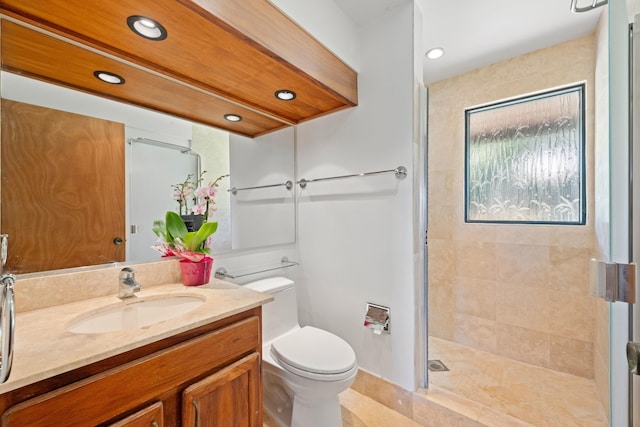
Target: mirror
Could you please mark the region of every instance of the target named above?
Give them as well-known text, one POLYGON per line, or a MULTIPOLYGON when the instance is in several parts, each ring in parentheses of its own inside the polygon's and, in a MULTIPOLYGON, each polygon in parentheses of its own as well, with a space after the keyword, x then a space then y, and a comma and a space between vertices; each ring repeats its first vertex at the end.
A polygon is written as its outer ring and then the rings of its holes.
MULTIPOLYGON (((3 71, 1 77, 2 98, 19 102, 120 124, 123 129, 121 140, 125 168, 121 171, 125 203, 120 216, 124 219, 120 234, 102 236, 108 245, 117 245, 117 238, 121 237, 125 252, 123 259, 98 254, 80 264, 45 264, 38 268, 22 267, 19 260, 11 260, 11 250, 25 233, 11 230, 8 269, 15 274, 105 263, 112 261, 146 261, 159 259, 160 255, 151 248, 156 239, 151 229, 154 219, 163 219, 167 210, 178 210, 178 202, 174 199, 172 186, 182 182, 190 175, 194 178, 202 174, 203 184, 218 180, 214 219, 220 225, 211 242, 215 254, 295 242, 294 190, 282 184, 294 180, 294 127, 285 127, 251 138, 179 118, 3 71)), ((32 217, 29 224, 42 223, 39 235, 31 245, 42 247, 53 233, 66 232, 65 243, 76 227, 59 228, 57 224, 47 224, 46 207, 55 203, 38 203, 37 207, 25 205, 18 210, 33 215, 43 212, 45 218, 32 217)), ((34 167, 19 165, 24 152, 11 158, 12 168, 7 168, 2 162, 2 171, 19 171, 34 167)), ((5 206, 17 203, 18 194, 14 199, 3 203, 2 231, 10 229, 13 219, 5 214, 5 206)), ((93 175, 99 175, 111 165, 106 160, 93 159, 93 175)), ((78 167, 67 158, 54 166, 69 174, 78 167)), ((51 253, 64 252, 59 244, 46 250, 48 261, 55 257, 51 253)), ((62 184, 57 180, 55 186, 41 190, 54 195, 59 192, 62 184)), ((74 209, 84 202, 81 198, 73 201, 74 215, 83 209, 74 209)), ((47 140, 51 135, 31 135, 38 141, 47 140)), ((90 210, 93 224, 102 222, 95 219, 96 209, 90 210)), ((40 187, 39 183, 29 182, 23 188, 40 187)), ((2 145, 5 150, 5 138, 10 132, 3 132, 2 145)), ((75 218, 75 224, 84 224, 84 218, 75 218)), ((42 156, 51 164, 53 157, 42 156)), ((110 206, 122 203, 115 201, 110 206)))

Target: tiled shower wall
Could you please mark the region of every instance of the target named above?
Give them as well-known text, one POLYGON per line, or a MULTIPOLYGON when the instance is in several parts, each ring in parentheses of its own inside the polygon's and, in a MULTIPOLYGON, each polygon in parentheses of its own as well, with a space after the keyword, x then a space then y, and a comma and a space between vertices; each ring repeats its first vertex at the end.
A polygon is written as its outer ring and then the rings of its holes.
POLYGON ((476 70, 429 86, 428 218, 429 284, 429 331, 431 335, 529 363, 589 378, 594 377, 595 299, 589 295, 589 261, 596 253, 594 234, 594 85, 596 50, 596 35, 587 36, 476 70), (471 107, 576 83, 586 81, 586 128, 587 224, 583 226, 507 225, 501 224, 465 224, 464 219, 464 109, 471 107))

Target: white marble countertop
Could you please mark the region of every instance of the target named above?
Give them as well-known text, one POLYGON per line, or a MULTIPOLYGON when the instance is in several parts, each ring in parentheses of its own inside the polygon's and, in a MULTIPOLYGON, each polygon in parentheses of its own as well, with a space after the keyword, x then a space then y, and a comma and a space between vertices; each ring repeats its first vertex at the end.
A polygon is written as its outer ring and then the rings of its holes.
POLYGON ((78 317, 101 311, 106 307, 124 303, 116 295, 91 299, 23 313, 16 316, 15 341, 12 370, 8 381, 0 385, 0 393, 4 393, 18 388, 107 358, 262 305, 274 299, 271 295, 258 292, 220 280, 212 279, 210 284, 198 287, 187 287, 180 284, 161 285, 144 288, 136 294, 137 298, 152 298, 160 294, 193 295, 204 299, 204 303, 189 312, 149 326, 133 329, 92 334, 71 333, 66 327, 78 317))

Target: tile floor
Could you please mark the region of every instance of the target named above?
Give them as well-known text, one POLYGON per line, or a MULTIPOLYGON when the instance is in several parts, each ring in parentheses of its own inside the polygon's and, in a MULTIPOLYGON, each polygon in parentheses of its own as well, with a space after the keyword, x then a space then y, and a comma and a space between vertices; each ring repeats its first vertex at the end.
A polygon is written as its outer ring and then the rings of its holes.
POLYGON ((597 398, 593 381, 583 378, 531 365, 436 338, 429 337, 429 359, 441 360, 450 370, 442 372, 430 372, 430 386, 441 389, 495 411, 536 426, 546 427, 575 426, 604 427, 608 426, 605 412, 597 398))
MULTIPOLYGON (((429 337, 429 359, 442 360, 450 371, 430 372, 430 389, 416 392, 413 399, 413 414, 415 421, 351 389, 340 394, 342 410, 343 427, 467 427, 471 426, 514 427, 607 427, 608 423, 603 409, 597 399, 593 382, 586 379, 531 365, 436 338, 429 337), (456 412, 441 411, 445 407, 456 412)), ((278 427, 265 413, 264 427, 278 427)))
MULTIPOLYGON (((420 424, 365 396, 351 389, 349 389, 340 394, 340 400, 342 412, 343 427, 422 427, 420 424)), ((263 427, 277 427, 277 424, 265 414, 265 418, 263 427)))

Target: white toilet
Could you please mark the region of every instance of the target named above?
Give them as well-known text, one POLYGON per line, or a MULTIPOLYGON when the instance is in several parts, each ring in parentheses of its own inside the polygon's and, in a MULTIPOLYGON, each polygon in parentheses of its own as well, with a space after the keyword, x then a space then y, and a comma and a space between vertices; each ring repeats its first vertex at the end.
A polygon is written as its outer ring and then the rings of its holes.
POLYGON ((246 284, 249 288, 274 295, 274 300, 263 307, 263 395, 265 412, 282 426, 303 427, 342 427, 341 412, 338 395, 353 383, 358 369, 355 352, 347 342, 332 333, 311 326, 300 327, 298 323, 296 294, 294 282, 284 277, 273 277, 246 284))

